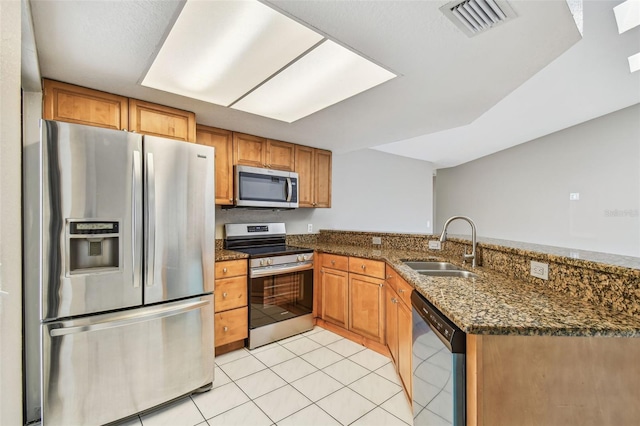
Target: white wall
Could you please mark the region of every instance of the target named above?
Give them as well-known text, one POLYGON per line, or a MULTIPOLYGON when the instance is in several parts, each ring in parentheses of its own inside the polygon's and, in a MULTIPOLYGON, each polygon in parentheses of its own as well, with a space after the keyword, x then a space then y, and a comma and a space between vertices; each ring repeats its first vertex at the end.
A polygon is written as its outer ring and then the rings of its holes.
POLYGON ((0 292, 0 362, 0 425, 22 425, 22 372, 21 307, 22 303, 21 252, 21 150, 20 108, 21 8, 20 0, 1 0, 0 5, 0 292))
MULTIPOLYGON (((470 216, 476 223, 479 235, 489 237, 640 257, 640 105, 633 106, 459 166, 437 171, 436 197, 437 201, 437 222, 436 233, 440 233, 444 222, 448 217, 460 214, 470 216), (579 193, 579 201, 570 201, 570 193, 579 193)), ((468 225, 461 223, 451 228, 453 233, 469 233, 468 225)))
POLYGON ((286 223, 288 233, 297 234, 307 233, 307 224, 312 224, 315 233, 320 229, 333 229, 367 231, 431 233, 433 222, 432 200, 433 196, 432 178, 433 168, 431 163, 407 158, 369 149, 344 154, 334 154, 332 161, 332 207, 328 209, 321 208, 274 212, 237 209, 229 210, 216 209, 216 238, 223 238, 222 224, 232 222, 260 222, 281 221, 286 223))

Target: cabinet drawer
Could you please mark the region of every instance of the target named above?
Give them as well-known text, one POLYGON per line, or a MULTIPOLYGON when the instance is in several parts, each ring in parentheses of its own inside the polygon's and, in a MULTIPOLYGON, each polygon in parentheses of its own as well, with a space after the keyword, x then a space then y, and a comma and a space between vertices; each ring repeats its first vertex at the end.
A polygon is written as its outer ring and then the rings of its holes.
POLYGON ((404 303, 407 307, 411 308, 411 294, 414 288, 401 277, 396 275, 396 284, 397 286, 396 291, 399 297, 404 303))
POLYGON ((215 345, 216 347, 240 340, 248 337, 248 307, 244 307, 214 314, 215 315, 214 320, 215 332, 215 345))
POLYGON ((349 262, 349 258, 346 256, 336 255, 324 253, 322 255, 322 267, 347 271, 349 270, 348 266, 349 262))
POLYGON ((382 279, 386 278, 385 277, 385 264, 384 262, 360 258, 354 257, 349 257, 349 272, 352 273, 374 277, 382 279))
POLYGON ((216 262, 215 265, 215 277, 216 279, 233 277, 242 275, 246 276, 248 271, 247 266, 247 260, 236 260, 216 262))
POLYGON ((247 276, 239 276, 236 277, 215 280, 215 313, 246 306, 247 306, 247 276))

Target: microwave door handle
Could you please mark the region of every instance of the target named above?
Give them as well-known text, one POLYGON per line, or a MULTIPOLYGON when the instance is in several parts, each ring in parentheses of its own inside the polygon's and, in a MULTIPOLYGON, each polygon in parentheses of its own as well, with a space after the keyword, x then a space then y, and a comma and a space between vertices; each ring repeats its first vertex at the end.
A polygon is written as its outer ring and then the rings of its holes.
POLYGON ((292 195, 292 181, 290 177, 288 177, 287 179, 286 177, 287 183, 287 194, 286 201, 289 202, 291 201, 292 195))

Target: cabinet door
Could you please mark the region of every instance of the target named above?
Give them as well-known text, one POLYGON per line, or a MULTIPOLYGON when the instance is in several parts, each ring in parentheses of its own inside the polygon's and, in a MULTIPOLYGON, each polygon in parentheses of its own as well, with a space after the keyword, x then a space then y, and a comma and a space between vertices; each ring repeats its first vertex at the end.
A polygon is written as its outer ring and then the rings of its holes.
POLYGON ((315 150, 315 178, 314 176, 315 194, 315 207, 331 208, 331 203, 332 170, 332 154, 330 151, 320 150, 315 150))
POLYGON ((266 143, 266 139, 256 136, 233 132, 233 165, 245 165, 255 167, 266 167, 266 152, 267 148, 266 143))
POLYGON ((406 390, 408 395, 412 397, 412 309, 400 301, 395 304, 397 307, 397 322, 398 354, 397 367, 398 365, 398 372, 406 390))
POLYGON ((348 321, 348 272, 324 268, 321 270, 322 304, 322 317, 325 321, 333 323, 347 329, 348 321))
POLYGON ((231 131, 199 125, 197 125, 196 134, 196 143, 215 147, 215 177, 216 205, 229 205, 233 204, 233 165, 232 161, 233 145, 233 134, 231 131))
POLYGON ((357 333, 365 337, 384 343, 384 280, 366 276, 354 274, 349 274, 349 330, 357 333))
POLYGON ((294 166, 295 152, 294 144, 272 140, 267 140, 267 167, 279 170, 294 171, 294 166))
POLYGON ((305 146, 295 145, 295 170, 299 175, 298 188, 299 192, 298 197, 299 207, 314 207, 314 194, 315 186, 314 173, 315 149, 305 146))
POLYGON ((129 99, 129 122, 130 130, 142 134, 169 138, 183 141, 192 142, 196 142, 196 125, 194 113, 134 99, 129 99))
POLYGON ((386 338, 387 344, 393 360, 396 366, 398 365, 398 319, 397 315, 398 309, 398 302, 396 292, 389 286, 387 286, 385 293, 386 338))
POLYGON ((120 130, 126 130, 128 126, 128 98, 51 80, 43 79, 44 92, 43 101, 43 119, 53 120, 120 130))

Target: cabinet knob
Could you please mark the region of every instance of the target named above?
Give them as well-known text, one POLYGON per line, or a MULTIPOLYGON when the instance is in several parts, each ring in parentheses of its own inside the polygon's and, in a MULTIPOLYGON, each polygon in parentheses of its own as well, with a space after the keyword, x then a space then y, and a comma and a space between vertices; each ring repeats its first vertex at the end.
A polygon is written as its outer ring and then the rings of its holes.
POLYGON ((331 264, 334 265, 335 265, 335 260, 331 260, 331 264))
POLYGON ((389 279, 393 278, 393 276, 391 275, 387 275, 386 278, 389 279))
POLYGON ((380 287, 382 288, 383 287, 383 283, 380 283, 379 286, 380 287))
POLYGON ((228 271, 226 267, 224 268, 223 269, 223 273, 227 273, 227 271, 228 271))
POLYGON ((366 269, 366 265, 362 264, 364 265, 361 265, 361 267, 363 270, 366 269))
POLYGON ((404 293, 406 291, 403 289, 398 289, 399 294, 400 293, 404 293))
POLYGON ((229 202, 233 202, 233 199, 231 198, 230 197, 229 202))
POLYGON ((228 327, 226 326, 224 326, 223 329, 224 332, 227 332, 228 331, 228 327))
POLYGON ((227 292, 223 292, 222 296, 224 297, 222 298, 226 298, 228 294, 227 292))

